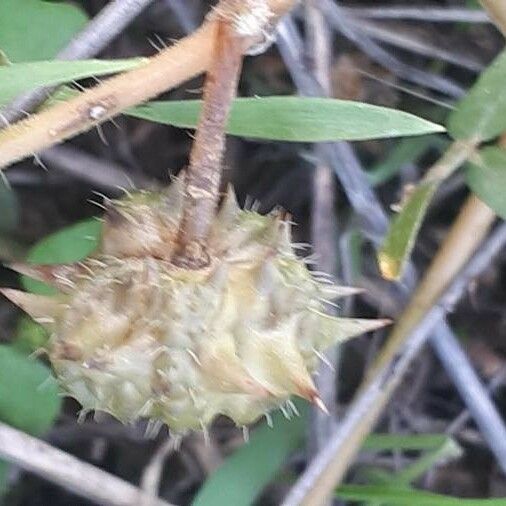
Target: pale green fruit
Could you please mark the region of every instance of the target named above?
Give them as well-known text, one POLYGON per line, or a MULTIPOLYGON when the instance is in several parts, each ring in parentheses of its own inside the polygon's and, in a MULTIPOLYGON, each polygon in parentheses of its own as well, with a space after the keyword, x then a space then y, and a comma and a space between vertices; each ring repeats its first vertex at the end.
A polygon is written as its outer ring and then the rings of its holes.
POLYGON ((240 210, 232 192, 228 194, 214 222, 208 245, 211 263, 201 270, 184 269, 171 264, 182 212, 182 189, 175 182, 167 193, 139 193, 112 204, 105 217, 101 251, 79 264, 59 266, 41 266, 13 265, 13 269, 54 284, 62 293, 52 298, 3 289, 4 294, 53 332, 47 351, 62 389, 81 403, 84 410, 106 411, 126 423, 144 417, 163 422, 176 431, 205 428, 221 413, 241 425, 248 424, 297 395, 322 405, 310 374, 317 368, 319 354, 331 345, 385 324, 386 320, 361 320, 331 317, 326 314, 327 300, 356 291, 331 285, 316 279, 293 251, 290 238, 290 225, 276 212, 263 216, 251 211, 240 210))

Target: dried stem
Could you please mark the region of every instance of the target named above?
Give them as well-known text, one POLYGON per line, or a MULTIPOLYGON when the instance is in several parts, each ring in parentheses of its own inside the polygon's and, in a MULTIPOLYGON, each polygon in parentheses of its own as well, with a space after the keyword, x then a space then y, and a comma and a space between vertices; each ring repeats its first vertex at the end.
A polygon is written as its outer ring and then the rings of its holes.
MULTIPOLYGON (((95 18, 91 20, 81 32, 74 37, 68 45, 56 55, 56 60, 78 60, 96 55, 114 39, 146 6, 150 4, 153 0, 113 0, 106 5, 95 18)), ((48 95, 56 88, 43 88, 36 89, 17 98, 0 112, 3 123, 9 124, 22 118, 47 99, 48 95)))
POLYGON ((0 423, 0 456, 6 460, 19 466, 65 488, 78 495, 106 506, 129 506, 144 503, 149 499, 152 506, 172 506, 159 498, 149 496, 134 486, 90 464, 83 462, 72 456, 40 440, 30 436, 4 424, 0 423))
POLYGON ((283 504, 284 506, 307 505, 319 505, 329 496, 336 485, 340 482, 366 436, 370 432, 410 364, 436 325, 444 316, 448 307, 455 303, 471 279, 484 269, 504 244, 506 237, 505 229, 500 229, 498 237, 493 237, 484 250, 485 255, 475 257, 463 271, 458 275, 480 244, 495 220, 494 212, 473 195, 468 199, 418 289, 393 331, 384 350, 374 365, 372 373, 349 409, 344 419, 330 440, 327 447, 309 466, 283 504))
POLYGON ((205 246, 210 226, 214 216, 218 198, 226 136, 225 130, 232 102, 236 95, 243 57, 243 41, 238 36, 233 26, 229 21, 221 19, 216 22, 214 55, 206 78, 204 90, 204 104, 190 158, 190 164, 186 174, 185 205, 179 240, 180 249, 174 263, 196 268, 206 265, 209 261, 205 246))
MULTIPOLYGON (((313 182, 313 195, 311 216, 312 220, 312 240, 313 250, 317 259, 316 269, 331 275, 335 274, 337 264, 336 239, 337 225, 334 212, 335 188, 333 171, 328 164, 323 163, 320 155, 321 147, 317 145, 315 149, 320 161, 314 169, 313 182)), ((335 408, 337 395, 337 381, 338 347, 334 347, 325 353, 328 363, 321 365, 315 378, 315 384, 331 416, 314 407, 311 412, 311 420, 308 446, 311 454, 315 454, 325 446, 329 436, 336 422, 335 408)), ((306 4, 306 14, 307 46, 312 73, 321 87, 324 94, 329 96, 331 92, 330 71, 332 64, 331 34, 325 18, 317 8, 314 1, 310 0, 306 4)))
MULTIPOLYGON (((90 129, 114 117, 127 108, 146 101, 168 90, 205 71, 211 63, 215 37, 216 22, 206 21, 197 31, 150 59, 148 63, 131 71, 107 80, 73 99, 59 104, 1 131, 0 136, 0 168, 24 158, 90 129)), ((296 0, 266 0, 266 4, 272 14, 271 23, 284 14, 293 6, 296 0)), ((247 42, 252 45, 258 42, 253 38, 247 42)))
POLYGON ((479 0, 483 7, 487 12, 494 23, 502 33, 506 36, 506 3, 502 0, 479 0))

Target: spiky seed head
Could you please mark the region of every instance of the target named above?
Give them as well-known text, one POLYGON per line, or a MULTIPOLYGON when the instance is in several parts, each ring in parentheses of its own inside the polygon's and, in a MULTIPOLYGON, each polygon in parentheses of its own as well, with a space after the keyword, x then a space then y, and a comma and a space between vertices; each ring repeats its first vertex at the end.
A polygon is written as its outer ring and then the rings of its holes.
POLYGON ((386 320, 361 320, 330 317, 325 312, 329 298, 354 294, 355 290, 323 284, 313 276, 291 248, 290 225, 278 211, 266 216, 239 208, 233 191, 229 191, 213 224, 208 245, 211 262, 201 270, 180 268, 171 263, 182 213, 182 188, 177 181, 166 193, 142 192, 112 203, 106 213, 100 251, 83 262, 74 265, 37 267, 15 264, 14 269, 51 284, 60 290, 59 296, 46 297, 5 289, 1 292, 53 332, 47 351, 62 389, 80 402, 85 410, 105 411, 127 423, 143 417, 166 423, 173 431, 202 430, 219 414, 227 415, 239 425, 249 424, 276 407, 280 407, 293 395, 303 397, 325 410, 311 377, 322 350, 336 343, 384 325, 386 320))

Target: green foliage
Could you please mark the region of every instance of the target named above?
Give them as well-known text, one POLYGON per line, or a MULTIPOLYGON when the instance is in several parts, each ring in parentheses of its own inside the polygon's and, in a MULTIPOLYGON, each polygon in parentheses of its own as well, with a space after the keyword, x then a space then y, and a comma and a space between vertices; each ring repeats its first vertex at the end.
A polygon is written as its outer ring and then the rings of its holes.
POLYGON ((0 345, 0 420, 10 425, 33 435, 40 435, 50 428, 59 412, 60 406, 60 400, 56 383, 51 377, 49 369, 40 362, 30 358, 8 345, 0 345))
POLYGON ((499 506, 505 506, 505 498, 487 499, 467 499, 454 497, 417 490, 410 488, 402 488, 379 485, 343 485, 335 492, 338 498, 355 502, 369 502, 373 501, 394 506, 499 506))
POLYGON ((134 58, 132 59, 105 60, 61 61, 45 61, 14 64, 0 67, 0 106, 8 103, 17 96, 21 94, 41 86, 49 86, 93 76, 100 76, 132 69, 147 61, 143 58, 134 58))
MULTIPOLYGON (((36 244, 29 253, 27 258, 28 262, 36 264, 47 264, 68 263, 82 260, 97 248, 102 227, 101 222, 95 219, 90 219, 65 228, 62 230, 48 236, 36 244)), ((25 289, 31 292, 41 294, 54 294, 54 290, 43 283, 24 276, 22 276, 22 283, 25 289)))
POLYGON ((499 135, 506 130, 506 92, 504 84, 506 80, 506 50, 504 50, 481 75, 464 99, 459 103, 454 111, 450 116, 448 122, 448 131, 450 135, 459 140, 476 139, 480 142, 490 140, 499 135))
POLYGON ((438 186, 436 182, 420 184, 412 193, 400 212, 392 222, 385 240, 378 255, 378 261, 382 275, 387 279, 397 279, 399 275, 403 270, 409 258, 419 230, 429 204, 438 186))
MULTIPOLYGON (((226 132, 233 135, 282 141, 303 142, 320 142, 340 140, 359 140, 424 134, 445 131, 441 126, 408 113, 400 111, 358 102, 321 98, 308 98, 289 96, 273 96, 260 98, 242 98, 235 100, 226 132)), ((129 115, 179 127, 193 128, 197 125, 201 101, 168 101, 164 102, 152 102, 127 111, 129 115)))
POLYGON ((15 338, 12 345, 15 349, 26 355, 36 352, 44 347, 49 337, 49 332, 42 326, 26 315, 21 315, 18 320, 15 333, 15 338))
MULTIPOLYGON (((440 162, 438 170, 446 163, 446 167, 435 178, 430 178, 430 182, 423 182, 416 188, 408 202, 404 205, 400 213, 393 219, 385 241, 378 255, 378 260, 382 274, 388 279, 395 279, 399 277, 411 253, 419 230, 431 200, 441 183, 465 161, 465 156, 458 156, 458 151, 465 152, 469 145, 475 146, 484 141, 492 139, 506 130, 506 89, 504 85, 506 81, 506 51, 503 51, 483 73, 467 95, 457 106, 450 116, 448 122, 448 132, 456 139, 463 142, 456 143, 450 148, 455 154, 448 156, 450 149, 445 155, 450 163, 440 162)), ((505 214, 504 184, 506 179, 503 160, 498 149, 491 147, 492 151, 484 150, 485 155, 468 170, 467 179, 470 187, 503 217, 505 214)))
POLYGON ((479 151, 478 156, 472 160, 466 171, 466 177, 467 183, 474 192, 502 218, 506 220, 506 150, 496 147, 486 147, 479 151))
POLYGON ((279 413, 273 414, 273 427, 263 424, 253 432, 250 441, 234 453, 206 482, 193 502, 193 506, 219 506, 223 505, 246 506, 251 505, 262 490, 273 478, 286 460, 290 453, 302 443, 305 431, 306 406, 301 403, 297 403, 301 416, 288 420, 279 413))
POLYGON ((83 11, 67 2, 59 2, 40 0, 0 0, 0 48, 12 62, 44 60, 53 58, 86 23, 87 17, 83 11))

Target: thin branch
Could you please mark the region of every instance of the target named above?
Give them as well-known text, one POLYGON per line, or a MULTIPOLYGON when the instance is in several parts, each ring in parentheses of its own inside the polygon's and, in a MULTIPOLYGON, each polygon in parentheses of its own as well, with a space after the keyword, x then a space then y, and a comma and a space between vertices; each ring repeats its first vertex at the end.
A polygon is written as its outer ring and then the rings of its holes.
POLYGON ((164 466, 167 459, 175 450, 174 440, 167 438, 158 448, 145 468, 142 474, 141 485, 142 490, 146 493, 147 498, 147 502, 143 503, 140 503, 140 506, 156 506, 156 502, 152 502, 157 498, 164 466))
MULTIPOLYGON (((387 217, 369 184, 366 176, 355 153, 349 143, 338 142, 321 144, 320 151, 325 160, 333 169, 341 183, 367 237, 379 244, 388 226, 387 217)), ((308 96, 319 96, 324 92, 316 80, 308 71, 302 60, 303 45, 294 22, 288 15, 278 26, 277 44, 284 61, 300 94, 308 96)))
MULTIPOLYGON (((335 187, 333 170, 326 164, 321 162, 320 156, 320 162, 315 168, 313 178, 313 194, 311 218, 312 222, 312 243, 317 262, 316 266, 318 270, 331 275, 335 274, 337 263, 337 258, 335 245, 336 241, 337 227, 334 210, 335 187)), ((316 408, 312 408, 311 412, 310 435, 309 441, 310 453, 315 454, 324 447, 329 436, 332 432, 336 419, 335 409, 337 394, 338 347, 336 346, 325 353, 327 364, 321 364, 315 379, 315 383, 322 399, 328 409, 331 416, 316 408)), ((312 72, 327 97, 331 95, 330 69, 332 65, 332 56, 331 33, 324 17, 311 0, 306 5, 307 50, 312 66, 312 72)), ((315 152, 319 152, 320 146, 316 145, 315 152)))
POLYGON ((193 13, 189 8, 187 0, 164 0, 165 5, 173 12, 179 24, 185 33, 190 33, 198 27, 198 23, 193 13))
POLYGON ((400 30, 397 28, 387 27, 376 23, 364 21, 350 16, 348 19, 358 32, 362 32, 371 38, 402 49, 408 51, 430 58, 439 59, 476 72, 480 72, 485 66, 475 59, 462 54, 457 53, 421 39, 413 34, 412 31, 400 30))
POLYGON ((218 20, 213 59, 205 81, 202 112, 190 156, 190 163, 186 173, 185 196, 185 204, 182 223, 180 227, 179 245, 180 249, 176 263, 188 266, 199 267, 208 263, 209 259, 206 249, 207 236, 213 220, 218 200, 226 135, 225 130, 232 102, 236 95, 238 82, 242 66, 243 42, 229 20, 218 20))
POLYGON ((393 56, 372 40, 372 39, 361 33, 353 26, 345 12, 342 8, 331 0, 318 0, 320 8, 325 15, 329 22, 338 32, 351 41, 361 49, 372 59, 406 81, 421 85, 452 97, 457 98, 463 96, 464 90, 457 84, 451 80, 416 68, 404 63, 393 56))
POLYGON ((122 167, 116 163, 100 159, 76 148, 62 145, 63 146, 54 147, 41 153, 40 157, 49 168, 54 167, 73 176, 91 183, 98 186, 117 190, 123 188, 151 188, 155 186, 155 182, 140 174, 130 174, 122 167))
MULTIPOLYGON (((142 10, 150 4, 153 0, 114 0, 103 8, 101 12, 92 20, 86 26, 56 57, 57 60, 77 60, 86 58, 96 55, 103 49, 117 36, 122 32, 127 25, 135 19, 142 10)), ((31 112, 47 98, 56 87, 51 88, 39 88, 17 98, 0 113, 3 121, 8 124, 12 123, 24 117, 27 112, 31 112)))
POLYGON ((447 22, 490 23, 490 19, 485 12, 476 9, 424 7, 423 8, 398 6, 398 7, 379 6, 377 7, 360 7, 354 8, 342 7, 346 13, 357 17, 379 19, 400 19, 415 20, 431 22, 447 22))
MULTIPOLYGON (((394 360, 381 359, 376 368, 376 374, 366 385, 351 406, 327 446, 309 466, 284 501, 282 506, 294 506, 302 503, 309 506, 321 504, 342 478, 363 440, 370 431, 410 364, 437 325, 443 321, 445 315, 456 303, 465 291, 470 281, 484 271, 506 243, 506 225, 502 224, 480 247, 479 251, 435 299, 430 309, 413 323, 409 332, 409 336, 393 353, 394 360)), ((454 229, 464 231, 470 236, 474 236, 477 231, 474 227, 477 222, 475 218, 477 214, 484 218, 490 212, 482 209, 469 213, 471 208, 485 206, 474 197, 471 197, 454 229)), ((455 251, 447 261, 454 260, 461 266, 472 250, 481 240, 481 233, 476 241, 469 241, 462 254, 455 251)), ((453 241, 449 241, 440 251, 438 258, 444 257, 448 254, 447 245, 452 245, 453 241)))
MULTIPOLYGON (((352 207, 359 218, 360 227, 363 234, 371 240, 376 247, 380 245, 387 230, 388 224, 387 218, 378 199, 372 190, 352 149, 347 143, 325 144, 326 150, 325 157, 330 163, 341 182, 352 207)), ((302 58, 301 44, 297 29, 288 16, 280 25, 278 29, 278 47, 297 87, 302 94, 316 95, 321 89, 317 83, 306 70, 302 58)), ((478 378, 464 353, 466 367, 457 371, 456 363, 442 359, 443 364, 460 391, 466 392, 465 399, 482 396, 483 391, 471 389, 471 385, 475 385, 478 378), (464 379, 462 371, 467 375, 464 379)), ((410 266, 411 276, 403 281, 403 292, 397 292, 399 296, 399 306, 403 306, 403 299, 413 286, 414 280, 414 268, 410 266)), ((487 441, 490 448, 495 454, 501 466, 506 466, 499 452, 495 452, 495 439, 491 436, 487 441)), ((445 341, 447 333, 441 325, 441 331, 436 330, 431 339, 445 341)), ((483 417, 483 413, 475 410, 479 403, 467 404, 476 419, 483 417)), ((453 344, 462 352, 459 342, 453 340, 453 344)), ((440 169, 430 175, 440 175, 440 169)), ((491 434, 492 430, 491 424, 486 434, 491 434)), ((497 432, 495 436, 499 436, 502 432, 497 432)), ((449 330, 445 322, 444 327, 449 330)))
MULTIPOLYGON (((211 63, 216 22, 207 20, 197 31, 148 60, 146 64, 108 80, 90 89, 73 99, 63 102, 0 131, 0 168, 90 129, 114 117, 129 107, 139 104, 175 87, 205 71, 211 63)), ((291 8, 295 0, 267 0, 267 5, 272 15, 271 24, 291 8)), ((251 46, 259 41, 251 39, 251 46)))
POLYGON ((504 1, 492 0, 480 0, 480 2, 494 23, 502 33, 506 36, 506 4, 504 1))
MULTIPOLYGON (((466 413, 471 415, 478 426, 483 437, 493 450, 502 471, 506 474, 506 431, 503 419, 495 407, 485 386, 474 373, 458 341, 447 326, 439 330, 438 335, 445 333, 445 339, 432 338, 431 343, 437 353, 439 360, 444 363, 452 362, 451 369, 460 379, 452 378, 454 384, 468 409, 466 413), (461 387, 465 384, 466 388, 461 387)), ((449 369, 446 363, 445 368, 449 369)))
POLYGON ((148 497, 144 492, 132 485, 94 466, 84 462, 40 440, 23 433, 4 424, 0 423, 0 454, 3 459, 58 485, 62 486, 77 495, 107 506, 131 506, 145 502, 150 498, 152 506, 172 506, 161 499, 148 497))

